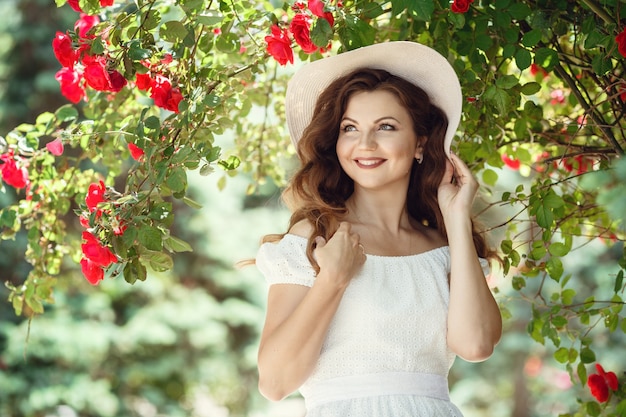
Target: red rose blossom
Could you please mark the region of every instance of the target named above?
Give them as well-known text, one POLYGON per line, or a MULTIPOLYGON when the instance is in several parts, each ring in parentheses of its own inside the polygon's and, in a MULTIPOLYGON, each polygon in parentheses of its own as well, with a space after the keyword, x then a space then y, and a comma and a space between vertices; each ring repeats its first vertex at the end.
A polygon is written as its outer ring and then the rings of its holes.
POLYGON ((60 63, 64 67, 71 67, 75 64, 78 59, 78 52, 73 48, 72 41, 69 35, 57 31, 55 37, 52 42, 53 50, 55 56, 60 63))
POLYGON ((113 263, 117 263, 117 258, 108 247, 103 245, 97 237, 86 231, 84 231, 81 236, 85 242, 81 245, 82 252, 87 259, 97 265, 102 267, 106 267, 113 263))
POLYGON ((137 73, 136 75, 136 79, 135 83, 137 87, 140 91, 149 91, 152 86, 154 82, 152 78, 151 78, 149 74, 143 74, 137 73))
POLYGON ((128 143, 128 148, 131 154, 132 158, 138 161, 143 157, 144 153, 143 149, 139 148, 138 146, 132 143, 128 143))
POLYGON ((75 23, 74 27, 80 38, 92 39, 96 37, 93 35, 86 35, 96 24, 100 23, 100 19, 96 16, 91 16, 81 12, 79 19, 75 23))
POLYGON ((105 7, 112 6, 114 2, 114 0, 100 0, 100 3, 101 7, 105 7))
POLYGON ((85 65, 84 74, 85 80, 89 86, 98 91, 106 91, 117 92, 121 90, 127 83, 123 76, 116 70, 107 69, 107 59, 103 56, 94 56, 86 55, 83 60, 83 64, 85 65))
POLYGON ((505 154, 504 154, 500 156, 502 160, 506 166, 514 170, 519 170, 521 163, 518 159, 512 158, 505 154))
POLYGON ((157 75, 154 79, 152 87, 152 92, 150 97, 154 100, 155 105, 164 109, 177 113, 179 113, 178 106, 183 97, 179 89, 177 88, 172 88, 170 80, 166 77, 162 75, 157 75))
POLYGON ((474 0, 454 0, 451 6, 451 11, 455 13, 466 13, 469 9, 470 5, 472 4, 474 0))
POLYGON ((101 179, 98 183, 93 183, 89 186, 87 194, 85 200, 87 206, 90 212, 92 212, 97 209, 98 204, 105 201, 104 195, 106 188, 104 183, 101 179))
POLYGON ((609 389, 615 392, 618 388, 618 380, 616 374, 613 372, 606 372, 600 364, 596 364, 595 366, 598 373, 589 375, 587 383, 590 389, 591 393, 597 401, 602 403, 608 401, 610 394, 609 389))
POLYGON ((617 45, 619 53, 624 57, 626 57, 626 26, 622 31, 622 32, 618 34, 615 38, 615 41, 617 45))
POLYGON ((271 30, 272 34, 264 38, 267 43, 267 52, 281 65, 286 65, 288 61, 293 64, 294 61, 293 52, 291 48, 291 43, 289 37, 289 32, 285 29, 281 30, 277 25, 272 25, 271 30))
POLYGON ((83 12, 79 4, 79 0, 68 0, 68 3, 73 10, 77 12, 83 12))
POLYGON ((0 161, 3 162, 0 169, 0 173, 3 181, 7 184, 12 186, 17 189, 23 188, 29 185, 28 172, 25 167, 18 167, 15 159, 13 150, 10 150, 9 152, 0 156, 0 161))
POLYGON ((308 0, 308 8, 312 14, 318 17, 326 19, 329 23, 331 27, 334 25, 334 18, 331 12, 324 12, 324 2, 320 0, 308 0))
POLYGON ((87 259, 83 258, 80 262, 82 272, 88 282, 93 285, 97 285, 104 277, 104 271, 102 267, 87 259))
POLYGON ((315 52, 318 48, 312 41, 310 37, 310 32, 311 20, 306 14, 299 13, 294 16, 289 28, 294 37, 295 41, 302 49, 305 53, 310 54, 315 52))
POLYGON ((73 103, 77 103, 85 96, 85 92, 82 81, 82 72, 72 68, 63 68, 56 73, 55 78, 60 84, 61 93, 66 98, 73 103))

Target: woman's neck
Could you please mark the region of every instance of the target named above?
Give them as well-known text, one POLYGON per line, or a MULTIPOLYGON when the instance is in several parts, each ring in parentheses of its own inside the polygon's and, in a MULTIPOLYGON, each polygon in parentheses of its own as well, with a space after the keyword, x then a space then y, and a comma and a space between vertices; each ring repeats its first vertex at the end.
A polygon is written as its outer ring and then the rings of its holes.
POLYGON ((397 234, 402 230, 412 229, 411 223, 406 208, 406 199, 384 193, 373 193, 356 190, 347 202, 348 213, 354 223, 355 221, 369 228, 373 228, 393 234, 397 234))

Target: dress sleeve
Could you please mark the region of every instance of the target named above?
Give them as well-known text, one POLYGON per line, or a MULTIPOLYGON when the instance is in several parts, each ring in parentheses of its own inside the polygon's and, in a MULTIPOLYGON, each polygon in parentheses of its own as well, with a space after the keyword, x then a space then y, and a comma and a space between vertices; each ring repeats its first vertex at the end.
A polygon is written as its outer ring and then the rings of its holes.
POLYGON ((256 261, 257 267, 264 276, 266 281, 269 285, 278 284, 295 284, 311 287, 315 280, 315 272, 306 255, 306 239, 298 236, 287 234, 279 242, 265 243, 261 245, 257 254, 256 261))

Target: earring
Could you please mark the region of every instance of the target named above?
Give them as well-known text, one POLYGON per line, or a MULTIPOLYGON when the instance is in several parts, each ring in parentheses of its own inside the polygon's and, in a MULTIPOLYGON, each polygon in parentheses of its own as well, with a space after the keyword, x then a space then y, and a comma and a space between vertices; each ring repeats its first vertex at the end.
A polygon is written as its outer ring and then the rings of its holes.
POLYGON ((416 158, 417 163, 420 164, 422 163, 422 157, 417 157, 419 158, 416 158))

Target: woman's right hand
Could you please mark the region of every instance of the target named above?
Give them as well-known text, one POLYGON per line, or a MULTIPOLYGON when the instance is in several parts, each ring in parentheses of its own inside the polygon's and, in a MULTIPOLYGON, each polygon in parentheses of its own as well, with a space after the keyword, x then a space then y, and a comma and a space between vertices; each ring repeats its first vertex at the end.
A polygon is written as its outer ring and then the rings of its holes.
POLYGON ((340 286, 346 287, 362 266, 366 259, 363 246, 360 243, 360 236, 351 230, 351 224, 347 222, 342 222, 333 236, 327 241, 321 236, 316 237, 316 247, 314 251, 314 256, 320 268, 320 272, 328 278, 340 286))

